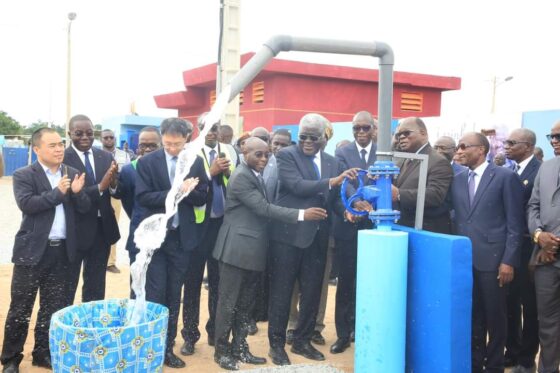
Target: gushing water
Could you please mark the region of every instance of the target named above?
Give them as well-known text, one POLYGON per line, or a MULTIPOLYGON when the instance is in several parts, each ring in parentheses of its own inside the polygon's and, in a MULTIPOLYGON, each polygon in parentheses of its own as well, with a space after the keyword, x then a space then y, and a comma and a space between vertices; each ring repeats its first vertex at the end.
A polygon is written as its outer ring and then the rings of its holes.
POLYGON ((146 321, 146 310, 145 289, 147 270, 154 252, 161 246, 166 236, 168 220, 177 213, 179 202, 189 194, 196 184, 192 184, 186 191, 180 191, 184 179, 189 172, 200 150, 204 145, 206 135, 214 123, 218 122, 228 103, 232 87, 227 86, 220 94, 211 110, 204 119, 205 126, 196 139, 186 144, 178 157, 175 177, 171 188, 166 197, 164 214, 155 214, 143 220, 134 233, 134 241, 139 251, 134 262, 131 266, 132 288, 136 296, 136 301, 128 324, 134 325, 146 321))

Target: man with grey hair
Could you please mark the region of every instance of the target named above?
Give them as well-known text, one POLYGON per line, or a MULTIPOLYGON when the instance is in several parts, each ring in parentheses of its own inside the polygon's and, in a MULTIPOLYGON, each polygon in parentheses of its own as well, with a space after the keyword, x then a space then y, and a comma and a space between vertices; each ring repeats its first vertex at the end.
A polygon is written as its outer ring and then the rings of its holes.
MULTIPOLYGON (((533 247, 533 243, 530 237, 526 221, 524 227, 524 235, 521 248, 521 264, 508 290, 507 298, 508 324, 508 336, 506 342, 505 366, 516 366, 511 372, 518 373, 527 373, 535 371, 535 359, 539 345, 537 311, 534 283, 529 274, 528 266, 533 247)), ((524 195, 523 202, 525 211, 532 192, 534 181, 541 164, 533 154, 536 141, 536 136, 534 132, 525 128, 520 128, 512 131, 504 144, 505 156, 516 163, 514 171, 519 175, 522 182, 524 195)))
MULTIPOLYGON (((295 223, 279 222, 273 226, 271 237, 270 268, 271 274, 269 320, 268 334, 270 346, 269 355, 275 365, 289 365, 290 361, 284 349, 286 341, 286 331, 289 315, 292 292, 297 278, 301 293, 299 323, 293 334, 292 352, 313 360, 324 360, 323 354, 312 346, 310 341, 315 325, 319 303, 329 235, 329 219, 323 221, 299 221, 295 223)), ((277 156, 280 186, 276 203, 280 206, 302 209, 313 207, 325 208, 330 216, 336 208, 342 215, 343 209, 339 196, 339 188, 345 177, 355 179, 356 175, 355 169, 344 171, 337 160, 321 150, 325 140, 325 124, 328 120, 319 114, 307 114, 300 120, 298 144, 280 150, 277 156)))

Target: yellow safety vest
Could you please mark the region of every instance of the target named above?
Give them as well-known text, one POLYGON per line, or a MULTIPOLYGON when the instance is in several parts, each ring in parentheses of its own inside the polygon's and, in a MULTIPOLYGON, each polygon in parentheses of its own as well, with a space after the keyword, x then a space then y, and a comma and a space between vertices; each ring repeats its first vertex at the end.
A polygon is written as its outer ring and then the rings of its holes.
MULTIPOLYGON (((204 221, 205 217, 206 208, 206 204, 202 206, 194 206, 195 220, 196 224, 200 224, 204 221)), ((226 150, 221 152, 225 154, 225 158, 230 161, 230 176, 235 168, 235 164, 232 162, 230 153, 227 146, 224 144, 221 144, 226 150)), ((204 153, 201 148, 199 154, 203 159, 205 171, 209 179, 211 178, 210 171, 210 167, 207 161, 207 159, 204 153)), ((227 187, 229 179, 226 175, 223 175, 223 185, 227 187)))

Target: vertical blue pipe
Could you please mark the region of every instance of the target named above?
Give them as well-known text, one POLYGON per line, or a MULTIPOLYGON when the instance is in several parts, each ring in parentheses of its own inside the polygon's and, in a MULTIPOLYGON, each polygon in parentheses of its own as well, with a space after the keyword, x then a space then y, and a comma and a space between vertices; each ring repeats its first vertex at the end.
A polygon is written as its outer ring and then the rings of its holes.
POLYGON ((391 231, 389 227, 380 227, 376 230, 360 230, 358 236, 356 315, 355 373, 403 373, 405 368, 406 314, 408 247, 408 232, 391 231))

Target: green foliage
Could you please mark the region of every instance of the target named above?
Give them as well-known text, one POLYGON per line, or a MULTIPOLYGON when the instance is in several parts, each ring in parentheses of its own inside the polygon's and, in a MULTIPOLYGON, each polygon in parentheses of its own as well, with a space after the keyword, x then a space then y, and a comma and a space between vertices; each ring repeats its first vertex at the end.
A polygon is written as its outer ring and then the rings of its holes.
POLYGON ((42 127, 47 127, 54 128, 60 136, 64 138, 65 136, 65 127, 63 126, 55 125, 54 123, 50 122, 46 122, 39 120, 37 120, 37 121, 28 126, 24 128, 23 133, 26 134, 30 135, 36 130, 42 127))
POLYGON ((0 111, 0 135, 17 135, 23 133, 23 127, 16 120, 12 118, 4 111, 0 111))

